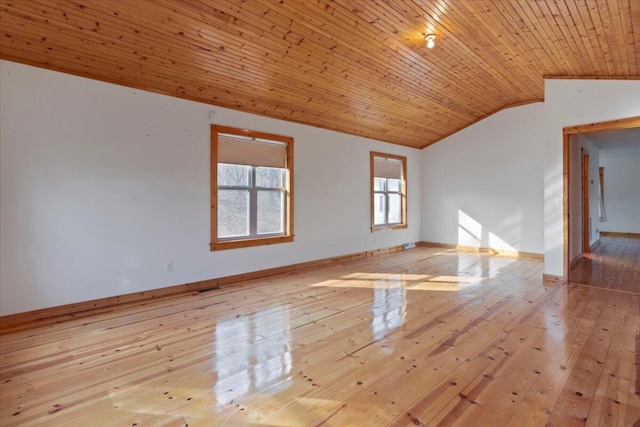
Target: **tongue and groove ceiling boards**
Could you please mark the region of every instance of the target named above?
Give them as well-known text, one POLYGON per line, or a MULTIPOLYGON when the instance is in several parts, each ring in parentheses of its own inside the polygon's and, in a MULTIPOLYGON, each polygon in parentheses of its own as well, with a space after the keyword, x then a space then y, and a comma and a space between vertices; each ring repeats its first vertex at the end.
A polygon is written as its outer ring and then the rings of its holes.
POLYGON ((0 58, 132 87, 418 148, 423 148, 505 107, 544 100, 544 77, 640 78, 640 0, 519 0, 507 1, 453 0, 0 0, 0 58), (431 32, 437 36, 434 49, 427 49, 424 37, 431 32))

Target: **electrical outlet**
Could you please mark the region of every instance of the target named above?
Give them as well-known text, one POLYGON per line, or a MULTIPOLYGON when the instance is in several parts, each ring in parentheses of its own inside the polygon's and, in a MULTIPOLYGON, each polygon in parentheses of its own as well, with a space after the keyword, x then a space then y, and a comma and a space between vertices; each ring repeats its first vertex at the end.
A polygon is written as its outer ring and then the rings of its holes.
POLYGON ((168 264, 167 262, 166 268, 166 272, 169 273, 173 272, 173 267, 174 269, 173 262, 169 262, 168 264))

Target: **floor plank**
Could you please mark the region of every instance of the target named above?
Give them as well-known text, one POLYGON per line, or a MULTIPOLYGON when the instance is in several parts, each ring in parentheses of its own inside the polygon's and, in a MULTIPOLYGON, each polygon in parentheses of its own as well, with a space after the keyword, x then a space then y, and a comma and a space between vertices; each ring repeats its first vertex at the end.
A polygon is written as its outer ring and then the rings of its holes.
POLYGON ((602 236, 599 245, 590 253, 582 257, 571 269, 569 273, 569 282, 579 284, 634 293, 640 293, 640 239, 631 237, 602 236))
POLYGON ((524 258, 518 259, 435 248, 417 248, 404 252, 238 284, 221 290, 102 310, 79 319, 20 330, 0 336, 0 426, 68 425, 259 426, 322 426, 510 425, 633 425, 640 422, 640 294, 575 285, 543 286, 541 260, 524 258))

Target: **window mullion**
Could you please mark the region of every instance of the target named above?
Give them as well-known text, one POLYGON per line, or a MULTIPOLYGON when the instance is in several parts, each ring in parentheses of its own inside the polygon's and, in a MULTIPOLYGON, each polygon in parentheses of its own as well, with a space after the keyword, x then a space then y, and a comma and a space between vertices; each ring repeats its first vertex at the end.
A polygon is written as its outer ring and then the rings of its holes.
POLYGON ((385 191, 386 202, 385 205, 385 224, 388 225, 389 225, 390 221, 389 219, 390 205, 390 201, 389 192, 387 191, 385 191))
POLYGON ((249 204, 250 210, 249 214, 250 222, 250 236, 253 237, 257 236, 257 199, 256 176, 256 167, 252 167, 251 170, 250 195, 250 200, 249 204))
POLYGON ((385 197, 386 201, 385 206, 385 225, 389 225, 390 221, 389 217, 390 209, 389 183, 390 179, 388 177, 385 181, 385 197))

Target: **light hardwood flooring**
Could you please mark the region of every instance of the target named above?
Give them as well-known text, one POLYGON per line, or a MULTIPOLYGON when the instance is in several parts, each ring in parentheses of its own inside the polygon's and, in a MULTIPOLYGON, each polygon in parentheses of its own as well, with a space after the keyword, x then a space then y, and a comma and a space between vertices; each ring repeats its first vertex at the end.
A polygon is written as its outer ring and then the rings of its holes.
POLYGON ((65 322, 16 331, 0 336, 0 425, 7 427, 36 425, 107 426, 307 426, 449 426, 631 426, 640 424, 640 295, 582 286, 562 285, 544 287, 540 259, 518 259, 432 248, 417 248, 406 252, 255 281, 211 292, 130 305, 65 322))
POLYGON ((626 292, 640 293, 640 238, 602 236, 600 243, 593 251, 582 258, 570 269, 569 282, 604 288, 613 289, 626 292))

